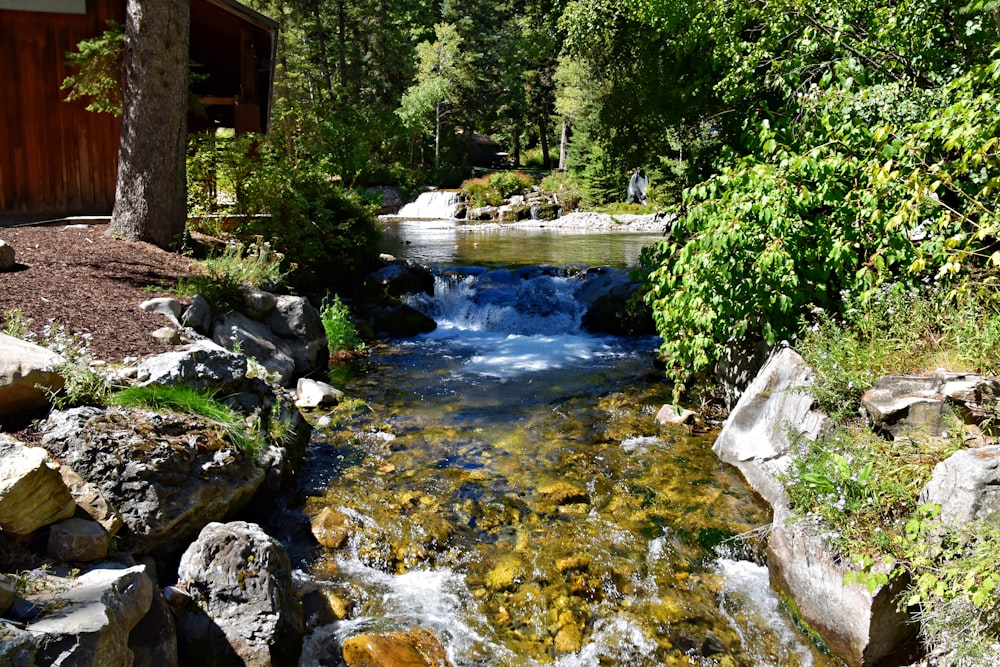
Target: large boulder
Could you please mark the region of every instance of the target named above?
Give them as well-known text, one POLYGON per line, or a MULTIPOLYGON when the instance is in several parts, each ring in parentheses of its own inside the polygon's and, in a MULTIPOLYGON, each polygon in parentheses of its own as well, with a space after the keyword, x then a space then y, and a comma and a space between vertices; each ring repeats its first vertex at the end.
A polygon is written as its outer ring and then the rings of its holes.
POLYGON ((767 561, 772 586, 792 598, 801 616, 821 637, 834 654, 850 667, 858 667, 877 664, 915 634, 916 629, 906 612, 898 609, 897 600, 907 581, 901 578, 870 593, 861 583, 845 585, 844 578, 850 567, 838 559, 816 528, 794 518, 785 504, 774 506, 773 524, 767 542, 767 561))
POLYGON ((64 380, 56 369, 63 360, 61 356, 45 348, 0 332, 0 422, 47 409, 50 403, 45 390, 56 391, 64 387, 64 380))
POLYGON ((58 460, 66 463, 98 488, 103 496, 121 513, 125 526, 119 534, 121 546, 139 553, 168 553, 195 536, 206 523, 227 518, 243 507, 263 483, 265 471, 252 456, 239 450, 215 425, 198 418, 131 409, 82 407, 53 413, 42 426, 42 445, 58 460))
POLYGON ((993 446, 960 450, 936 465, 931 479, 920 496, 920 503, 934 503, 941 505, 940 520, 948 525, 957 526, 985 518, 992 513, 1000 513, 1000 446, 993 446))
POLYGON ((787 467, 792 446, 791 433, 810 439, 818 437, 826 418, 823 414, 813 409, 813 399, 806 390, 812 382, 812 373, 800 355, 791 348, 779 347, 743 393, 713 445, 713 450, 720 459, 738 468, 754 490, 772 505, 784 504, 784 489, 777 479, 787 467))
POLYGON ((294 592, 291 563, 284 548, 254 523, 234 522, 228 524, 214 523, 208 524, 181 557, 178 573, 178 587, 185 589, 192 595, 192 603, 177 619, 179 651, 183 665, 297 666, 304 632, 302 607, 294 592))
POLYGON ((214 342, 207 340, 198 340, 177 350, 144 358, 137 367, 137 380, 142 385, 158 384, 175 386, 180 385, 199 390, 216 391, 227 393, 233 391, 247 375, 247 360, 245 356, 231 352, 214 342))
POLYGON ((283 340, 290 349, 295 366, 294 372, 296 377, 308 375, 316 371, 322 371, 326 369, 329 357, 328 346, 324 326, 319 312, 305 297, 283 295, 276 297, 275 307, 264 320, 273 333, 283 340))
POLYGON ((42 665, 132 665, 132 653, 128 645, 129 633, 149 610, 153 596, 153 586, 142 565, 127 568, 117 563, 105 563, 72 579, 66 579, 53 586, 43 586, 41 591, 31 597, 32 602, 47 611, 26 627, 38 647, 37 664, 42 665))
POLYGON ((0 620, 0 664, 10 667, 36 667, 37 648, 35 645, 33 636, 28 632, 21 629, 16 626, 0 620))
POLYGON ((73 516, 75 505, 72 495, 60 476, 58 463, 43 448, 29 447, 4 435, 0 435, 0 530, 15 535, 27 535, 42 527, 73 516))
POLYGON ((1000 382, 976 375, 940 371, 932 375, 910 376, 883 376, 862 396, 862 407, 871 425, 878 430, 896 438, 915 433, 945 439, 955 424, 955 408, 959 410, 961 418, 970 423, 978 423, 991 416, 985 406, 996 403, 996 399, 1000 394, 1000 382))
POLYGON ((228 349, 238 349, 244 354, 255 359, 270 373, 275 375, 277 382, 283 386, 290 386, 295 376, 295 365, 294 354, 290 347, 265 324, 238 313, 233 312, 225 315, 215 323, 212 332, 212 337, 215 342, 228 349))

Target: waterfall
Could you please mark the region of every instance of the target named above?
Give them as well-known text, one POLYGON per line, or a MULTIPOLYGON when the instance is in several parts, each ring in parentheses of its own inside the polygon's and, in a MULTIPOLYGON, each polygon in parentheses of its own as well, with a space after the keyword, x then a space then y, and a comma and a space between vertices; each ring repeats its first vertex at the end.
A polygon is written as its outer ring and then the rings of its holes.
POLYGON ((462 199, 461 191, 453 190, 434 190, 421 193, 416 200, 403 206, 396 215, 401 218, 412 219, 454 219, 456 206, 462 199))

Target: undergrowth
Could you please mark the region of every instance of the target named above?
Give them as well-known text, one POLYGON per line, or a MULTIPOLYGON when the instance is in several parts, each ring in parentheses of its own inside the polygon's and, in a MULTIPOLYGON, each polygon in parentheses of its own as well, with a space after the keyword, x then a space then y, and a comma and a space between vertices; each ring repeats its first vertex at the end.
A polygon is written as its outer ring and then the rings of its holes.
POLYGON ((806 324, 796 347, 816 376, 809 390, 819 407, 831 417, 832 426, 815 443, 799 439, 784 481, 795 517, 812 525, 845 563, 854 564, 844 583, 860 582, 871 591, 896 579, 908 582, 898 604, 916 612, 928 651, 941 664, 972 665, 997 663, 1000 638, 1000 599, 996 591, 1000 578, 995 565, 1000 552, 1000 517, 960 527, 946 526, 938 518, 939 506, 920 504, 919 497, 937 464, 965 445, 965 427, 958 418, 952 419, 945 438, 914 434, 889 439, 860 423, 858 411, 862 394, 883 374, 928 373, 940 368, 994 375, 1000 370, 1000 314, 994 294, 983 290, 930 290, 922 294, 885 288, 863 303, 847 300, 844 317, 836 319, 819 310, 806 324))
POLYGON ((223 312, 237 309, 242 303, 244 289, 274 288, 282 284, 289 269, 284 266, 284 255, 273 249, 270 243, 259 238, 250 242, 231 241, 227 243, 221 254, 193 262, 200 272, 178 282, 177 291, 180 296, 202 295, 217 311, 223 312))
POLYGON ((326 296, 321 304, 320 315, 331 355, 341 352, 354 352, 363 351, 366 347, 357 330, 352 320, 349 309, 340 299, 338 295, 334 295, 332 300, 326 296))

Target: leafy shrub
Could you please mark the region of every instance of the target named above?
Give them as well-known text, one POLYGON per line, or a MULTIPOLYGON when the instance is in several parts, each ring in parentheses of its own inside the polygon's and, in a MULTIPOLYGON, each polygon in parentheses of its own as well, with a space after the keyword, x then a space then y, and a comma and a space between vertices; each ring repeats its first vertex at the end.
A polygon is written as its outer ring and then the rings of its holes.
POLYGON ((357 271, 370 267, 377 256, 379 233, 374 216, 358 195, 344 188, 339 177, 329 174, 323 161, 303 159, 293 163, 284 159, 264 138, 246 135, 222 142, 221 146, 207 140, 201 148, 196 145, 189 166, 192 182, 197 182, 200 173, 202 186, 189 196, 189 206, 210 208, 214 205, 211 189, 221 183, 232 183, 236 200, 228 210, 226 233, 244 241, 260 238, 268 242, 273 250, 286 258, 285 270, 292 285, 304 290, 321 290, 344 280, 357 271), (197 157, 207 150, 216 150, 214 157, 197 157))
POLYGON ((195 265, 201 269, 201 273, 179 280, 177 290, 180 295, 200 294, 218 311, 222 312, 238 308, 242 304, 244 288, 273 288, 282 284, 288 270, 294 269, 294 264, 285 264, 284 255, 272 249, 270 243, 259 238, 251 242, 229 241, 221 254, 197 261, 195 265))
POLYGON ((348 307, 340 300, 339 296, 334 295, 332 301, 328 297, 323 300, 320 310, 320 314, 329 347, 330 353, 360 351, 365 349, 365 344, 361 339, 352 321, 348 307))
POLYGON ((516 194, 520 194, 534 185, 534 179, 529 175, 522 172, 495 172, 486 176, 467 180, 462 183, 461 189, 473 207, 491 206, 499 206, 508 198, 516 194))
POLYGON ((568 213, 578 208, 583 196, 582 188, 577 179, 568 172, 554 172, 543 179, 540 186, 543 191, 554 193, 556 200, 564 212, 568 213))

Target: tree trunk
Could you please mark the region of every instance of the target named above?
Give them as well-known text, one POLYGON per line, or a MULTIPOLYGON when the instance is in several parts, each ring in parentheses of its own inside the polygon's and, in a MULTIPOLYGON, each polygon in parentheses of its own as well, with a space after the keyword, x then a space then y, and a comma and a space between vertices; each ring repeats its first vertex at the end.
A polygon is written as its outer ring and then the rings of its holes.
POLYGON ((186 222, 186 128, 188 101, 189 0, 127 0, 125 33, 126 37, 123 105, 115 202, 111 222, 112 233, 128 239, 147 241, 163 248, 170 248, 183 233, 186 222))
POLYGON ((435 106, 435 141, 434 164, 435 175, 438 175, 440 164, 440 147, 442 120, 441 102, 438 102, 435 106))
POLYGON ((566 119, 562 118, 562 125, 560 145, 559 170, 565 171, 567 163, 568 151, 569 129, 569 125, 566 119))
POLYGON ((538 123, 540 136, 540 143, 543 155, 542 156, 542 165, 543 169, 548 170, 551 168, 551 162, 549 154, 549 148, 547 130, 546 118, 544 114, 540 114, 538 119, 538 123))

